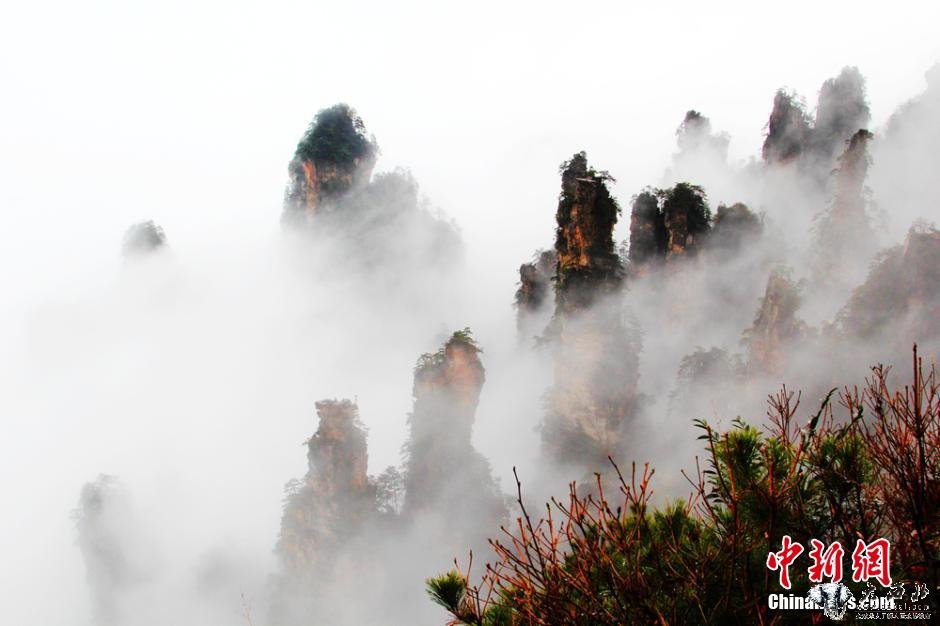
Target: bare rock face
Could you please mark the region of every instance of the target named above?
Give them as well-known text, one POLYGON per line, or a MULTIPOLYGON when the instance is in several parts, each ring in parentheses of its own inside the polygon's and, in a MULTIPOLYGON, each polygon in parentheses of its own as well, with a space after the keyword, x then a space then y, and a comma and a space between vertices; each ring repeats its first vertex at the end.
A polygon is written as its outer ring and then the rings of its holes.
POLYGON ((145 256, 163 249, 166 245, 166 237, 163 229, 152 221, 146 221, 131 225, 124 234, 122 245, 122 256, 126 259, 130 259, 145 256))
POLYGON ((815 123, 813 131, 813 149, 822 158, 831 160, 841 152, 845 142, 860 130, 867 127, 870 120, 870 112, 866 100, 864 79, 857 67, 844 67, 838 76, 825 81, 819 93, 815 123))
POLYGON ((654 191, 647 190, 639 194, 634 198, 631 214, 629 248, 628 257, 632 267, 639 268, 645 268, 652 264, 657 264, 665 258, 667 235, 663 215, 659 205, 659 200, 654 191))
POLYGON ((603 472, 608 469, 607 456, 617 458, 626 448, 630 418, 640 409, 636 388, 639 376, 639 337, 626 326, 611 306, 606 305, 568 320, 559 334, 555 355, 554 383, 548 394, 549 408, 542 425, 542 445, 547 458, 558 466, 575 466, 588 474, 596 471, 603 472))
POLYGON ((747 367, 748 373, 774 375, 778 374, 785 360, 785 353, 788 346, 805 338, 809 332, 809 327, 796 315, 802 301, 799 285, 795 284, 784 270, 775 270, 769 277, 765 293, 760 303, 757 314, 751 328, 746 331, 744 339, 748 356, 747 367))
POLYGON ((737 251, 748 240, 759 235, 763 229, 761 218, 753 212, 743 203, 736 203, 730 206, 719 205, 712 222, 712 228, 709 237, 709 247, 713 249, 732 251, 737 251))
POLYGON ((935 141, 937 129, 935 124, 929 123, 935 115, 936 108, 940 103, 940 63, 936 63, 925 72, 926 86, 925 92, 900 106, 892 115, 887 123, 886 134, 888 138, 907 133, 923 134, 925 131, 930 135, 930 139, 935 141))
POLYGON ((128 494, 113 476, 101 475, 94 482, 86 483, 82 488, 78 504, 73 514, 78 533, 77 540, 85 566, 87 582, 91 597, 95 623, 104 626, 126 623, 127 616, 122 614, 118 597, 143 578, 142 564, 135 556, 135 542, 140 538, 134 536, 134 521, 128 494))
POLYGON ((781 89, 775 95, 772 112, 767 125, 767 134, 762 150, 763 161, 769 165, 783 165, 796 162, 801 170, 822 187, 828 187, 829 173, 836 158, 842 151, 845 144, 857 131, 867 126, 870 119, 870 114, 865 94, 865 80, 856 67, 846 67, 836 76, 825 81, 821 87, 817 102, 815 118, 811 122, 802 103, 795 94, 781 89))
POLYGON ((468 328, 454 333, 438 352, 421 355, 415 369, 413 394, 414 406, 409 419, 409 431, 404 469, 405 498, 402 513, 405 518, 412 519, 425 512, 445 513, 456 534, 473 534, 479 529, 502 521, 506 513, 503 499, 491 474, 489 464, 483 456, 472 447, 471 438, 476 409, 485 378, 485 372, 479 357, 480 351, 468 328))
POLYGON ((861 129, 853 135, 839 161, 839 172, 836 178, 836 195, 834 212, 842 219, 849 219, 855 221, 864 220, 865 204, 862 192, 871 159, 868 155, 868 144, 874 136, 865 129, 861 129))
POLYGON ((318 113, 298 145, 289 167, 290 181, 285 199, 284 220, 297 221, 303 217, 312 218, 321 212, 330 210, 338 199, 356 187, 370 181, 377 154, 377 147, 372 139, 367 137, 364 123, 352 108, 345 104, 337 104, 318 113))
POLYGON ((520 336, 528 336, 533 333, 542 330, 538 327, 544 323, 545 314, 550 311, 552 293, 551 288, 551 283, 557 263, 557 257, 554 250, 539 250, 535 255, 533 262, 522 264, 519 269, 520 280, 518 289, 515 294, 514 304, 517 312, 517 326, 520 336))
POLYGON ((622 269, 615 248, 612 233, 618 217, 619 207, 607 188, 606 182, 612 180, 609 174, 589 168, 585 152, 573 156, 562 168, 562 189, 556 216, 557 225, 555 250, 557 255, 556 288, 556 310, 573 311, 586 306, 600 293, 609 293, 619 287, 622 276, 622 269))
POLYGON ((299 626, 337 609, 329 591, 333 586, 348 587, 359 583, 373 572, 368 560, 369 548, 380 534, 395 530, 401 493, 400 474, 392 467, 376 478, 367 475, 368 455, 365 429, 360 421, 357 404, 344 400, 322 400, 315 405, 319 420, 317 431, 307 442, 308 471, 302 479, 289 481, 286 486, 280 533, 275 549, 280 571, 272 578, 272 593, 269 619, 271 623, 299 626))
POLYGON ((802 105, 797 99, 795 95, 780 88, 775 96, 772 110, 767 126, 767 134, 762 149, 762 157, 765 163, 772 165, 786 164, 795 161, 806 150, 810 140, 812 129, 811 122, 802 105))
POLYGON ((318 211, 329 209, 332 202, 351 190, 354 185, 368 179, 369 170, 363 171, 367 163, 358 158, 348 165, 329 162, 322 162, 318 165, 315 161, 296 158, 289 165, 289 171, 292 177, 291 190, 287 196, 297 210, 302 208, 309 218, 315 216, 318 211))
POLYGON ((837 219, 857 223, 865 223, 865 202, 863 196, 863 189, 870 162, 868 151, 868 144, 873 138, 873 134, 863 128, 853 134, 846 148, 839 161, 839 166, 836 182, 836 190, 834 206, 834 213, 837 219))
POLYGON ((589 168, 583 151, 565 164, 562 174, 562 190, 557 213, 556 250, 558 257, 556 284, 556 311, 551 325, 555 362, 554 383, 548 394, 548 411, 542 423, 542 443, 545 456, 556 465, 570 464, 586 472, 606 471, 608 455, 618 456, 624 448, 629 418, 637 409, 636 385, 638 377, 638 337, 625 324, 620 302, 622 269, 613 249, 612 232, 618 216, 617 206, 606 186, 609 176, 589 168))
POLYGON ((851 337, 864 340, 878 338, 882 332, 888 330, 901 336, 899 347, 907 347, 913 342, 927 342, 940 338, 940 230, 925 224, 918 224, 911 228, 903 245, 888 249, 876 260, 865 282, 855 290, 839 316, 840 327, 851 337))
POLYGON ((816 226, 816 248, 818 252, 818 264, 820 269, 835 275, 845 273, 850 276, 857 274, 857 269, 866 267, 875 247, 875 236, 869 221, 865 188, 865 182, 870 162, 868 146, 873 136, 868 130, 860 129, 852 136, 843 154, 839 159, 835 182, 835 195, 830 209, 822 214, 816 226))
POLYGON ((356 405, 348 400, 326 400, 315 403, 319 420, 318 430, 308 442, 308 479, 318 486, 318 492, 326 497, 353 498, 364 495, 368 496, 367 455, 366 434, 360 423, 356 405))
POLYGON ((704 190, 699 186, 683 182, 668 189, 647 189, 634 198, 631 214, 629 257, 632 275, 642 275, 650 268, 664 263, 694 255, 704 246, 711 229, 711 213, 704 190))
POLYGON ((940 63, 936 63, 925 73, 926 83, 925 91, 899 107, 890 117, 882 135, 872 147, 873 154, 872 187, 878 190, 878 195, 887 200, 884 205, 897 215, 928 216, 935 207, 925 203, 925 199, 934 198, 936 191, 936 155, 940 153, 940 63))
POLYGON ((315 574, 326 570, 341 547, 359 532, 370 517, 375 515, 375 489, 367 475, 368 458, 365 431, 359 420, 357 405, 348 400, 326 400, 315 403, 320 426, 307 443, 308 472, 302 480, 289 483, 283 514, 280 536, 276 548, 285 579, 294 585, 312 581, 315 574))

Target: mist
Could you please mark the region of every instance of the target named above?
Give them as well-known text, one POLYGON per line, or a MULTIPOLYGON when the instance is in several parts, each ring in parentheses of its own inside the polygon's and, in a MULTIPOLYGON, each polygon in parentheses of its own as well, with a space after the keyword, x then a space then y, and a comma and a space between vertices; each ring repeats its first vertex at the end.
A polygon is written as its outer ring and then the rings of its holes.
MULTIPOLYGON (((623 290, 595 305, 632 337, 624 346, 636 360, 635 406, 618 437, 617 461, 656 465, 657 498, 683 497, 688 487, 679 473, 699 453, 692 418, 761 420, 767 395, 783 384, 804 391, 807 412, 832 386, 857 384, 874 362, 904 363, 913 340, 936 356, 939 338, 923 325, 936 301, 888 314, 893 323, 855 329, 868 300, 855 294, 888 249, 901 259, 911 225, 940 221, 933 186, 940 136, 934 9, 913 4, 876 16, 861 6, 794 6, 773 28, 799 40, 799 46, 768 46, 766 17, 750 4, 624 9, 613 5, 576 16, 563 4, 476 7, 471 14, 429 5, 282 4, 233 7, 39 4, 12 7, 0 30, 0 72, 8 94, 0 104, 0 416, 0 481, 6 501, 0 523, 0 592, 6 621, 21 624, 269 624, 276 611, 285 484, 308 473, 307 443, 318 429, 317 401, 353 400, 366 438, 369 477, 405 464, 418 358, 438 351, 456 331, 470 327, 485 375, 471 422, 473 446, 514 519, 515 466, 533 502, 561 492, 592 469, 547 462, 541 426, 563 352, 544 343, 556 306, 551 286, 543 309, 525 325, 513 305, 520 264, 554 245, 561 163, 583 149, 591 165, 615 177, 608 184, 622 211, 612 235, 617 246, 630 239, 632 199, 646 188, 668 189, 683 181, 702 186, 711 211, 740 202, 761 219, 760 232, 727 249, 721 245, 626 277, 623 290), (838 254, 839 267, 819 257, 819 217, 834 205, 837 167, 855 126, 819 161, 766 165, 760 152, 778 88, 801 95, 812 124, 821 87, 847 67, 859 68, 871 132, 864 209, 874 243, 838 254), (352 104, 379 145, 371 180, 402 181, 360 197, 364 216, 301 232, 281 224, 292 156, 315 113, 340 101, 352 104), (801 295, 772 360, 755 358, 761 307, 777 270, 801 295), (126 229, 151 220, 162 229, 166 244, 128 251, 126 229), (681 376, 683 359, 699 350, 705 374, 681 376), (708 121, 676 135, 690 109, 708 121), (393 217, 383 222, 369 213, 377 206, 393 217)), ((331 558, 314 584, 316 624, 445 623, 445 613, 426 599, 423 581, 473 552, 481 567, 498 523, 472 519, 457 533, 440 501, 390 528, 365 527, 331 558)))

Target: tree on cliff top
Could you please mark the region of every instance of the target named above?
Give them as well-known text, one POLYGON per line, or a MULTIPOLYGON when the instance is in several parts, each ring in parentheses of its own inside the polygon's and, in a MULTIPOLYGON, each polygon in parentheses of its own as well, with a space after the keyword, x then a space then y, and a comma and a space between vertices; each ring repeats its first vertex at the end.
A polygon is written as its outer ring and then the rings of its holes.
POLYGON ((347 165, 359 160, 371 160, 377 155, 378 147, 373 137, 368 137, 363 119, 346 103, 340 103, 331 107, 320 110, 316 115, 296 148, 295 156, 302 160, 308 160, 317 163, 326 162, 338 165, 347 165))
POLYGON ((663 210, 667 223, 671 215, 681 212, 685 217, 689 234, 694 235, 705 233, 710 229, 711 211, 708 205, 704 189, 700 186, 685 182, 680 182, 670 189, 662 190, 663 210))
POLYGON ((132 224, 125 232, 122 242, 122 254, 126 259, 143 256, 149 253, 157 251, 166 246, 166 236, 162 228, 151 220, 132 224))

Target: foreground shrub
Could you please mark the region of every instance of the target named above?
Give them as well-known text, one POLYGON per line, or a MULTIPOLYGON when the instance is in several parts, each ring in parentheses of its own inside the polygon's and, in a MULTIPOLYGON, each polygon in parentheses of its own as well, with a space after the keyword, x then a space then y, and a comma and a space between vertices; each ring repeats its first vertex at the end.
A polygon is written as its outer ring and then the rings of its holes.
MULTIPOLYGON (((572 483, 566 502, 553 499, 535 522, 524 505, 517 476, 518 502, 522 516, 491 543, 495 556, 476 585, 470 582, 470 567, 428 580, 429 595, 452 614, 451 624, 477 625, 764 624, 805 623, 809 614, 821 619, 820 613, 770 611, 767 594, 781 591, 777 573, 767 568, 767 554, 779 550, 784 534, 808 548, 813 538, 827 545, 838 540, 849 555, 858 540, 889 539, 893 548, 891 563, 893 579, 924 583, 932 591, 937 590, 940 549, 940 394, 933 367, 926 373, 914 347, 912 382, 894 390, 888 384, 889 368, 875 366, 863 389, 832 390, 803 427, 796 422, 801 396, 784 388, 769 399, 769 425, 764 433, 738 419, 729 431, 719 433, 704 421, 697 421, 706 450, 704 467, 688 479, 694 488, 692 497, 656 509, 650 505, 652 468, 633 466, 627 478, 613 461, 615 481, 598 475, 594 487, 586 492, 572 483), (839 420, 834 416, 833 405, 839 406, 839 420)), ((792 590, 799 595, 810 587, 804 562, 789 568, 792 590)), ((855 584, 856 598, 864 591, 855 584)), ((936 592, 927 601, 936 604, 936 592)))

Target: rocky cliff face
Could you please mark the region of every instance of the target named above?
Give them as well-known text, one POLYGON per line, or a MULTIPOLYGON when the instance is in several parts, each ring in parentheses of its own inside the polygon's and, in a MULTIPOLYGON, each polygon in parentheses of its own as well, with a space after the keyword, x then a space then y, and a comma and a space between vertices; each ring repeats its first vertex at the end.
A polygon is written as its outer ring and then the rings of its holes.
POLYGON ((651 265, 654 265, 665 259, 667 235, 663 216, 659 204, 659 199, 653 191, 644 191, 635 197, 632 206, 628 257, 632 267, 644 270, 651 265))
POLYGON ((935 197, 937 187, 936 166, 936 155, 940 153, 940 63, 936 63, 925 73, 926 85, 925 91, 901 106, 889 119, 882 136, 872 146, 873 162, 871 185, 884 200, 885 208, 895 215, 924 215, 926 210, 925 199, 935 197))
POLYGON ((790 163, 798 159, 807 147, 810 141, 812 130, 811 122, 802 105, 793 94, 781 89, 776 93, 771 114, 767 126, 767 134, 762 149, 762 157, 765 163, 773 165, 778 165, 790 163))
POLYGON ((367 580, 375 580, 374 564, 370 559, 376 546, 388 540, 401 530, 398 524, 402 491, 401 476, 395 468, 389 468, 377 477, 367 476, 368 455, 365 429, 360 421, 357 405, 349 400, 323 400, 315 404, 319 422, 316 432, 307 442, 308 471, 302 479, 289 481, 286 486, 280 534, 274 550, 280 565, 278 574, 273 577, 269 622, 288 626, 308 624, 326 615, 341 614, 342 610, 333 594, 336 588, 350 588, 367 580))
POLYGON ((618 217, 619 207, 607 188, 606 182, 612 178, 605 172, 599 172, 589 167, 585 153, 581 151, 564 164, 562 171, 562 189, 556 216, 557 225, 555 250, 557 257, 556 282, 556 310, 574 311, 587 306, 600 294, 609 293, 617 289, 622 278, 622 269, 614 244, 612 233, 618 217))
POLYGON ((353 189, 354 185, 368 179, 371 171, 359 158, 348 164, 341 164, 326 162, 317 162, 296 158, 290 162, 291 185, 287 195, 287 202, 293 212, 303 212, 308 218, 312 218, 320 211, 330 209, 336 200, 353 189))
POLYGON ((851 337, 862 340, 883 339, 882 334, 889 330, 898 335, 897 347, 903 349, 913 342, 936 341, 940 336, 940 230, 925 224, 918 224, 910 230, 903 245, 889 249, 876 260, 865 282, 855 290, 838 317, 844 331, 851 337))
POLYGON ((763 161, 769 165, 780 165, 796 162, 801 170, 819 185, 827 186, 830 171, 836 157, 842 152, 844 144, 858 130, 866 127, 871 118, 865 96, 865 81, 858 69, 854 67, 846 67, 836 76, 825 81, 821 87, 817 102, 815 118, 811 121, 802 104, 794 94, 781 89, 776 94, 767 127, 767 134, 762 150, 763 161))
POLYGON ((146 577, 141 564, 135 557, 136 548, 133 530, 134 522, 128 494, 113 476, 101 475, 94 482, 86 483, 82 488, 77 508, 73 514, 78 533, 77 542, 84 562, 87 582, 91 596, 94 622, 102 626, 108 626, 126 623, 127 616, 123 615, 118 600, 121 594, 146 577))
POLYGON ((517 329, 520 337, 528 337, 541 331, 546 321, 546 313, 550 311, 552 295, 551 284, 557 262, 557 257, 554 250, 541 250, 536 253, 533 262, 522 264, 519 269, 520 283, 515 295, 514 304, 517 314, 517 329))
POLYGON ((542 445, 547 458, 557 467, 573 466, 587 475, 595 471, 604 472, 609 468, 607 455, 618 457, 626 448, 630 418, 640 409, 637 395, 639 339, 624 323, 612 307, 606 306, 568 319, 558 338, 555 354, 554 383, 548 394, 549 409, 542 425, 542 445))
POLYGON ((824 82, 820 90, 817 103, 812 145, 817 155, 828 162, 842 152, 845 142, 859 130, 867 127, 870 120, 870 114, 865 95, 865 81, 857 67, 844 67, 839 75, 824 82))
POLYGON ((625 324, 620 299, 622 271, 618 258, 613 252, 613 230, 619 212, 605 184, 610 177, 589 168, 584 153, 578 153, 567 163, 562 173, 562 191, 557 212, 556 250, 558 258, 556 284, 556 307, 551 334, 554 340, 554 383, 548 395, 548 410, 542 425, 543 449, 548 459, 559 466, 572 465, 586 472, 607 471, 607 455, 617 455, 624 449, 628 420, 637 408, 636 387, 638 375, 638 339, 625 324))
POLYGON ((836 179, 835 197, 833 212, 835 218, 842 222, 865 223, 865 201, 863 195, 863 189, 870 162, 868 151, 868 144, 873 139, 873 135, 865 129, 861 129, 853 134, 846 148, 839 161, 839 167, 836 179))
MULTIPOLYGON (((634 200, 631 213, 630 244, 628 255, 633 275, 643 274, 650 268, 661 264, 694 255, 706 245, 712 227, 711 214, 704 190, 699 186, 684 182, 667 189, 649 189, 639 194, 634 200)), ((726 230, 734 229, 728 220, 726 230)))
POLYGON ((410 416, 404 475, 405 496, 402 514, 411 520, 425 511, 446 512, 457 533, 474 533, 488 524, 497 523, 505 517, 505 506, 485 458, 472 447, 471 438, 476 409, 485 378, 485 371, 479 357, 480 351, 467 328, 454 333, 438 352, 422 355, 415 368, 413 395, 414 407, 410 416))
POLYGON ((733 252, 738 250, 749 240, 760 235, 763 229, 762 219, 742 203, 736 203, 730 206, 719 205, 712 222, 712 228, 709 237, 709 248, 733 252))
POLYGON ((744 339, 747 350, 747 370, 749 374, 764 374, 775 375, 779 373, 786 358, 786 347, 806 338, 810 328, 796 315, 802 301, 799 285, 795 284, 784 270, 774 270, 768 279, 767 286, 751 328, 746 331, 744 339))
MULTIPOLYGON (((867 212, 867 198, 865 192, 865 182, 870 162, 868 145, 874 136, 866 130, 860 129, 852 136, 844 152, 838 161, 833 202, 830 208, 822 214, 816 225, 816 237, 817 263, 824 277, 835 275, 845 276, 853 283, 856 278, 861 279, 875 248, 875 238, 867 212)), ((830 279, 822 282, 834 282, 830 279)))
POLYGON ((276 551, 286 580, 293 584, 310 582, 318 571, 325 571, 340 548, 360 531, 367 520, 375 514, 375 490, 367 475, 368 461, 365 430, 359 421, 357 405, 348 400, 326 400, 315 403, 320 426, 307 443, 308 472, 302 480, 289 484, 276 551))

